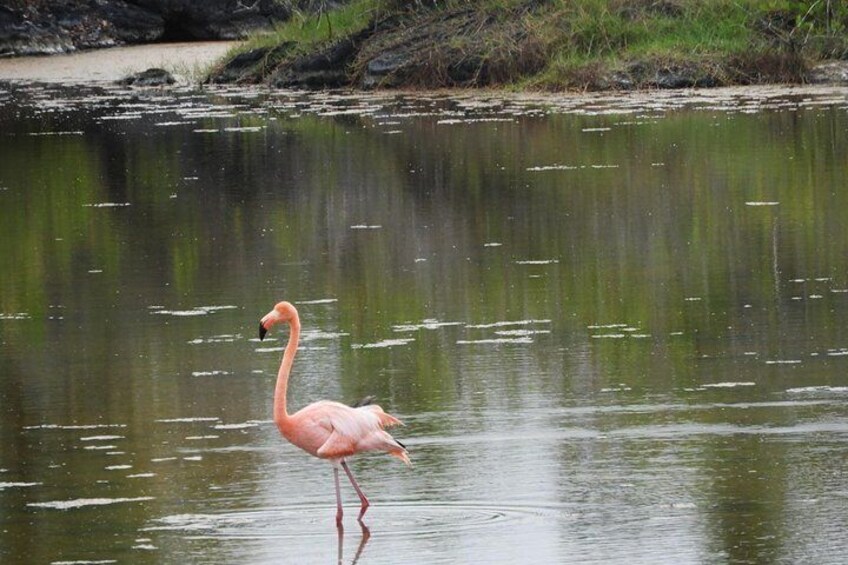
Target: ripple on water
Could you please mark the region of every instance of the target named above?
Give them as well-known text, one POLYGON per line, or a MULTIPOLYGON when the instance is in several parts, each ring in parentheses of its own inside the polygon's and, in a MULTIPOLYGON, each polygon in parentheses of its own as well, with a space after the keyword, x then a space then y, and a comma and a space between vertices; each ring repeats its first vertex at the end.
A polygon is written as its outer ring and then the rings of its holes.
MULTIPOLYGON (((562 505, 549 505, 493 504, 475 501, 425 502, 411 501, 406 502, 383 503, 370 507, 368 516, 381 535, 407 539, 438 536, 493 527, 512 526, 537 521, 549 521, 553 519, 572 519, 577 515, 562 505)), ((334 525, 335 507, 324 504, 303 504, 276 508, 217 513, 177 514, 156 519, 141 531, 171 532, 184 535, 188 539, 248 540, 295 539, 301 540, 306 537, 322 537, 334 525)), ((352 522, 358 508, 347 506, 346 516, 352 522)))

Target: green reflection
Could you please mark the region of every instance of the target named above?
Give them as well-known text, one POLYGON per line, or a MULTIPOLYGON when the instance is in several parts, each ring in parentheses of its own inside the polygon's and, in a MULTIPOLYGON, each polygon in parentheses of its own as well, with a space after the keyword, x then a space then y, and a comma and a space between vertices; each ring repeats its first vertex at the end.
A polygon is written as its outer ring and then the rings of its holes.
MULTIPOLYGON (((300 469, 267 421, 279 351, 265 351, 253 341, 257 319, 278 298, 300 302, 305 331, 322 332, 305 341, 290 385, 293 407, 327 396, 349 401, 375 393, 386 408, 411 420, 404 435, 418 441, 421 467, 433 472, 424 494, 458 496, 456 482, 483 498, 490 495, 479 476, 500 433, 514 434, 503 444, 508 473, 533 475, 539 454, 511 455, 515 442, 565 454, 552 463, 561 473, 538 483, 567 504, 620 503, 632 511, 689 492, 708 531, 703 550, 739 561, 772 562, 786 554, 787 494, 802 480, 782 472, 799 454, 789 443, 700 428, 793 425, 787 406, 766 407, 758 420, 745 420, 708 404, 786 400, 789 387, 845 384, 840 349, 845 347, 848 226, 845 222, 844 157, 848 152, 848 118, 839 108, 769 110, 752 113, 708 109, 650 110, 624 114, 496 114, 500 120, 449 124, 436 110, 457 109, 451 100, 380 99, 380 110, 359 115, 319 115, 327 109, 278 109, 273 99, 241 100, 228 118, 184 118, 175 108, 124 121, 102 120, 112 109, 65 109, 63 121, 38 112, 1 114, 0 158, 0 334, 3 342, 0 480, 28 478, 49 485, 30 494, 0 492, 17 517, 2 525, 16 542, 13 556, 36 555, 43 561, 128 555, 139 530, 162 517, 207 504, 218 510, 277 504, 274 476, 291 477, 300 469), (107 496, 156 498, 146 505, 84 511, 118 538, 80 554, 76 530, 60 531, 74 516, 31 511, 28 502, 107 496), (40 424, 120 424, 117 460, 154 477, 139 481, 105 471, 110 461, 85 451, 80 436, 101 432, 24 428, 40 424), (609 486, 593 494, 600 470, 621 483, 632 470, 642 499, 609 486), (213 423, 166 424, 157 420, 188 417, 213 418, 213 423), (611 438, 573 438, 556 435, 575 428, 611 438), (669 444, 664 426, 683 430, 684 442, 669 444), (82 134, 31 137, 28 133, 78 129, 82 134), (681 478, 664 467, 667 460, 694 472, 681 478), (220 424, 252 423, 247 432, 215 429, 220 424), (702 385, 730 382, 751 385, 703 390, 702 385), (575 461, 585 463, 587 475, 572 479, 575 461), (50 532, 40 554, 33 532, 50 532), (451 324, 402 329, 425 320, 451 324), (667 488, 650 492, 654 478, 667 488)), ((820 423, 834 407, 810 408, 798 421, 820 423)), ((173 538, 164 538, 162 551, 181 551, 173 538)))

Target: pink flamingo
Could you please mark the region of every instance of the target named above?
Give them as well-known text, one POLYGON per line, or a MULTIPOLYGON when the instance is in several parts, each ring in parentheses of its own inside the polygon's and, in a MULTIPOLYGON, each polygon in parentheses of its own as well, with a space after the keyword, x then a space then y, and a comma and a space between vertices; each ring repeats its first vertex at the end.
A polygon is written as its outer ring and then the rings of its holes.
POLYGON ((411 466, 406 447, 382 428, 403 424, 400 420, 382 410, 379 406, 371 404, 355 407, 332 401, 323 400, 307 405, 292 415, 288 414, 286 407, 287 384, 299 342, 300 322, 297 310, 290 302, 280 302, 260 320, 259 336, 261 341, 272 326, 286 321, 290 327, 290 336, 279 368, 274 397, 274 421, 281 433, 289 442, 314 456, 329 460, 333 465, 337 507, 336 524, 341 527, 343 512, 339 480, 339 465, 344 470, 361 501, 361 507, 358 519, 360 523, 370 503, 355 479, 346 462, 346 458, 364 451, 384 451, 411 466))

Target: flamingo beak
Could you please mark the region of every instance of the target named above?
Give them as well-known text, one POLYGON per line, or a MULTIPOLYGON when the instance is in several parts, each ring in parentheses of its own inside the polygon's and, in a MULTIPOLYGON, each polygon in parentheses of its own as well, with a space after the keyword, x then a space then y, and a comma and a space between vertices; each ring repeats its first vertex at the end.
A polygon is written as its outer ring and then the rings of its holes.
POLYGON ((264 338, 267 332, 267 330, 262 322, 260 322, 259 325, 259 337, 260 341, 264 340, 264 338))

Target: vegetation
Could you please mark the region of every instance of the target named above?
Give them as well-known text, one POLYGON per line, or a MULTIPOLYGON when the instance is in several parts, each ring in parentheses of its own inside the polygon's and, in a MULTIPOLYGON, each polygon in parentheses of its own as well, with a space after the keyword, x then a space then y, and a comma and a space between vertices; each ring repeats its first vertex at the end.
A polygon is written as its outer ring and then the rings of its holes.
POLYGON ((297 12, 292 20, 239 46, 228 59, 247 53, 262 53, 261 64, 226 80, 300 86, 295 76, 299 68, 334 67, 349 85, 364 87, 423 87, 500 85, 520 88, 553 89, 573 88, 586 89, 692 86, 805 81, 811 64, 824 59, 848 59, 848 4, 829 0, 483 0, 474 3, 460 0, 403 2, 395 0, 354 0, 342 8, 316 14, 297 12), (345 50, 334 47, 348 40, 345 50))

